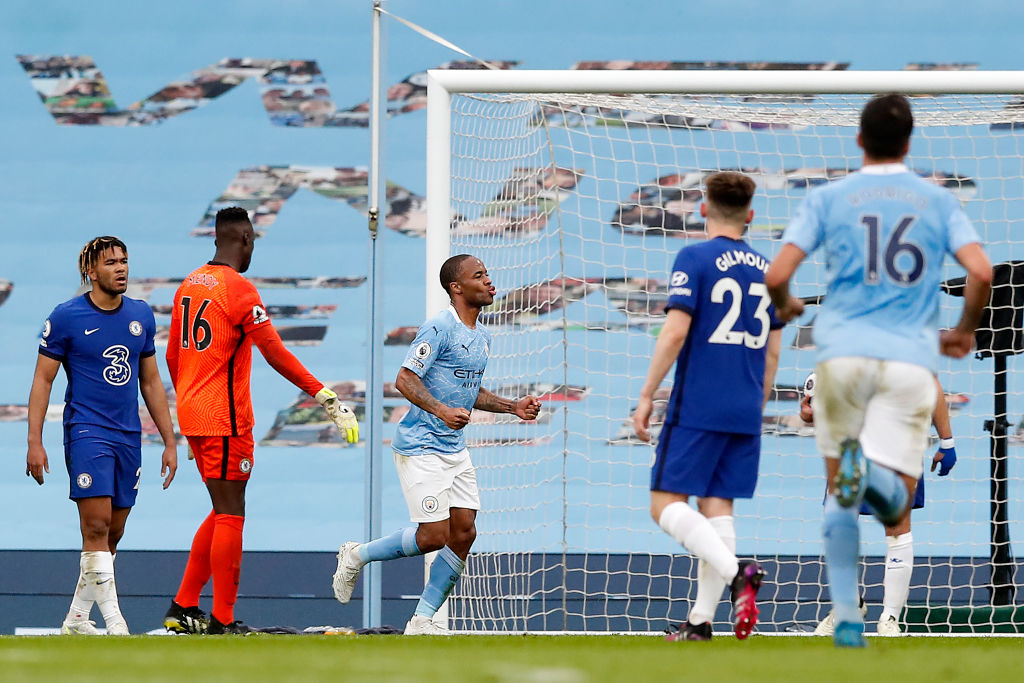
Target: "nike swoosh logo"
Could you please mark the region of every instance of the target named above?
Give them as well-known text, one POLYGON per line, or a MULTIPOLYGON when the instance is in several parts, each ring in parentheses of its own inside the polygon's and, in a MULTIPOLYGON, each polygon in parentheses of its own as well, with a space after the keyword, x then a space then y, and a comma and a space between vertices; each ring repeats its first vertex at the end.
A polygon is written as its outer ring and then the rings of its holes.
POLYGON ((85 335, 87 336, 99 330, 101 328, 95 328, 90 330, 88 329, 85 330, 85 335))

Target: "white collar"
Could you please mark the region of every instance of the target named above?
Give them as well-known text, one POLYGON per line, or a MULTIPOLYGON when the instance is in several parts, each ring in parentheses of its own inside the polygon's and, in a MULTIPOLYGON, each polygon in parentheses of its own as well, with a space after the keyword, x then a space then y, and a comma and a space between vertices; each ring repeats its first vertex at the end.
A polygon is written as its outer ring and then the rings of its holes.
POLYGON ((479 321, 477 321, 477 326, 472 328, 467 325, 464 321, 462 321, 458 313, 453 304, 448 305, 448 310, 451 314, 457 323, 470 330, 475 330, 479 325, 479 321))
POLYGON ((896 163, 874 164, 868 165, 861 168, 860 172, 867 175, 889 175, 908 172, 907 166, 901 162, 894 162, 896 163))
POLYGON ((467 325, 463 322, 458 314, 457 310, 455 308, 451 303, 448 307, 448 310, 458 324, 469 329, 467 325))

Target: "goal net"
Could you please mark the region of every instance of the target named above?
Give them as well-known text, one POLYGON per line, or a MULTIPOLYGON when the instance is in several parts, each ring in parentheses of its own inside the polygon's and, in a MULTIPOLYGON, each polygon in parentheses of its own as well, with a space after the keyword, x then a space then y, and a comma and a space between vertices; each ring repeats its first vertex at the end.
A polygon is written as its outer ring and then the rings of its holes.
MULTIPOLYGON (((704 177, 717 170, 742 170, 758 183, 748 240, 762 255, 774 256, 787 221, 811 188, 843 177, 861 166, 855 138, 860 110, 871 90, 914 92, 915 130, 907 166, 957 196, 982 236, 993 264, 1024 258, 1024 171, 1021 75, 1007 73, 1001 85, 988 74, 935 74, 622 73, 534 72, 456 74, 432 72, 428 134, 428 315, 447 304, 434 294, 438 264, 450 254, 472 253, 486 264, 500 294, 482 318, 494 336, 484 385, 501 395, 540 395, 545 407, 535 424, 477 414, 467 429, 482 495, 478 540, 448 609, 452 628, 473 631, 602 631, 655 632, 684 619, 696 592, 696 561, 661 531, 648 514, 652 447, 633 438, 630 420, 664 314, 668 272, 678 249, 705 238, 699 210, 704 177)), ((914 566, 905 632, 1023 632, 1024 616, 1011 540, 1024 537, 1024 478, 1017 424, 1024 407, 1008 357, 1007 414, 996 415, 992 357, 942 362, 939 376, 950 408, 959 462, 948 478, 925 471, 926 507, 913 513, 914 566), (992 443, 1010 455, 993 480, 992 443)), ((830 609, 822 559, 823 466, 810 429, 799 420, 799 389, 815 363, 811 333, 826 275, 819 253, 797 270, 794 292, 812 303, 802 318, 786 327, 774 393, 765 410, 759 482, 754 499, 736 502, 737 555, 762 561, 770 576, 759 597, 762 632, 808 632, 830 609)), ((885 535, 877 521, 863 518, 861 579, 870 634, 882 608, 885 535)), ((942 324, 956 321, 963 299, 942 296, 942 324)), ((1016 308, 992 317, 1012 333, 1022 322, 1016 308)), ((727 594, 714 620, 717 632, 730 629, 727 594)), ((962 276, 962 268, 947 260, 946 279, 962 276)), ((671 372, 658 396, 668 396, 671 372)))

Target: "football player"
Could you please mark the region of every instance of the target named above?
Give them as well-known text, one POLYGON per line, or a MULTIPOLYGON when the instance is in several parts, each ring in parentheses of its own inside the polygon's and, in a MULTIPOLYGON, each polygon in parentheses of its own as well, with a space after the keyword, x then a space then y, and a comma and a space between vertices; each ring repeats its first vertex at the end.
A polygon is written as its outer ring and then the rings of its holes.
POLYGON ((865 647, 856 576, 859 541, 858 510, 864 501, 883 524, 896 524, 912 501, 927 445, 928 423, 936 401, 934 377, 939 354, 960 358, 968 354, 991 287, 992 269, 975 230, 952 192, 923 180, 902 162, 909 152, 914 120, 909 101, 901 94, 874 96, 862 109, 857 143, 864 151, 862 168, 842 179, 812 190, 793 216, 765 279, 780 318, 790 320, 803 312, 804 302, 790 294, 789 282, 804 257, 823 247, 829 287, 814 329, 817 387, 816 443, 825 460, 829 488, 824 515, 824 550, 836 623, 833 639, 837 647, 865 647), (963 312, 955 328, 938 334, 938 303, 943 259, 948 252, 967 270, 963 312), (867 440, 881 445, 879 450, 867 453, 861 446, 867 440))
POLYGON ((649 423, 656 389, 675 362, 675 378, 651 476, 651 515, 662 529, 699 559, 696 598, 685 624, 669 634, 669 640, 711 640, 713 616, 726 585, 732 585, 735 637, 745 639, 754 628, 758 614, 755 599, 765 573, 755 561, 740 562, 735 555, 734 498, 752 498, 757 483, 763 406, 771 389, 779 355, 782 325, 775 317, 763 278, 769 262, 742 239, 754 212, 749 208, 756 188, 752 179, 735 171, 709 175, 701 215, 706 218, 708 240, 678 251, 670 278, 666 321, 658 336, 648 372, 633 419, 635 433, 642 441, 650 441, 649 423), (691 496, 697 498, 697 510, 687 504, 691 496))
POLYGON ((448 258, 439 271, 440 282, 452 304, 420 326, 398 374, 395 385, 412 406, 399 425, 393 445, 394 461, 413 525, 364 544, 351 541, 339 547, 337 568, 331 584, 338 602, 348 603, 362 567, 369 562, 390 560, 437 551, 418 604, 404 631, 405 635, 447 635, 447 629, 432 620, 462 574, 476 531, 475 521, 480 505, 476 476, 463 429, 469 423, 472 409, 513 414, 522 420, 535 420, 542 404, 534 397, 502 398, 481 386, 490 351, 490 333, 478 320, 481 309, 494 301, 495 289, 483 262, 468 253, 448 258))
MULTIPOLYGON (((914 564, 913 537, 911 531, 911 509, 924 508, 925 484, 923 473, 917 483, 912 504, 897 522, 885 525, 886 542, 887 546, 884 568, 883 589, 883 609, 876 627, 877 634, 884 636, 898 636, 902 634, 900 620, 907 601, 914 564)), ((950 473, 957 461, 957 456, 944 391, 936 378, 937 400, 931 419, 939 438, 939 447, 932 458, 931 471, 939 469, 938 476, 943 477, 950 473)), ((812 403, 816 378, 812 372, 805 380, 800 412, 801 420, 812 425, 814 419, 812 403)), ((831 611, 816 627, 814 633, 818 635, 833 636, 835 627, 835 614, 831 611)), ((866 454, 876 446, 866 439, 861 442, 866 454)), ((860 515, 872 515, 871 510, 863 503, 860 510, 860 515)), ((866 613, 866 607, 861 603, 861 611, 866 613)))
POLYGON ((98 631, 89 616, 93 603, 98 605, 109 635, 129 635, 128 627, 120 611, 114 579, 114 554, 137 496, 142 470, 141 431, 138 403, 140 391, 164 443, 161 465, 164 490, 172 483, 177 467, 176 438, 155 356, 155 322, 151 308, 145 302, 127 297, 128 257, 126 245, 117 237, 102 236, 89 241, 79 254, 79 270, 83 285, 90 285, 90 290, 57 306, 45 321, 29 400, 27 473, 41 485, 49 471, 47 454, 42 443, 42 427, 54 379, 62 364, 68 377, 63 416, 65 459, 70 479, 70 498, 77 503, 82 539, 79 580, 61 631, 66 634, 96 635, 98 631))
POLYGON ((338 400, 337 394, 314 377, 283 344, 254 285, 242 275, 249 268, 254 247, 254 231, 245 208, 231 207, 220 210, 215 216, 216 250, 213 259, 190 273, 176 291, 167 351, 167 363, 177 396, 178 421, 211 498, 213 508, 195 534, 181 584, 163 621, 166 629, 181 633, 245 633, 248 628, 234 617, 241 561, 246 485, 254 465, 253 415, 250 391, 252 346, 256 346, 273 369, 318 401, 349 444, 358 442, 358 424, 352 410, 338 400), (209 619, 199 607, 200 591, 213 576, 213 604, 209 619))

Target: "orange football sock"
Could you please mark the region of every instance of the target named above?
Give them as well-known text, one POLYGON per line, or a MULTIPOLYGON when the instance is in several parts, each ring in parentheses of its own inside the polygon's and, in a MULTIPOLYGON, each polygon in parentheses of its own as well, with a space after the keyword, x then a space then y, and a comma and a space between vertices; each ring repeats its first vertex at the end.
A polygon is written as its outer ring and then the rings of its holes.
POLYGON ((189 607, 198 606, 201 591, 211 576, 210 563, 210 554, 215 522, 215 514, 212 510, 195 534, 181 584, 174 599, 177 604, 183 607, 189 607))
POLYGON ((211 614, 221 623, 226 625, 234 620, 233 608, 237 598, 242 551, 242 537, 244 517, 224 514, 216 514, 210 557, 213 581, 213 606, 211 614))

